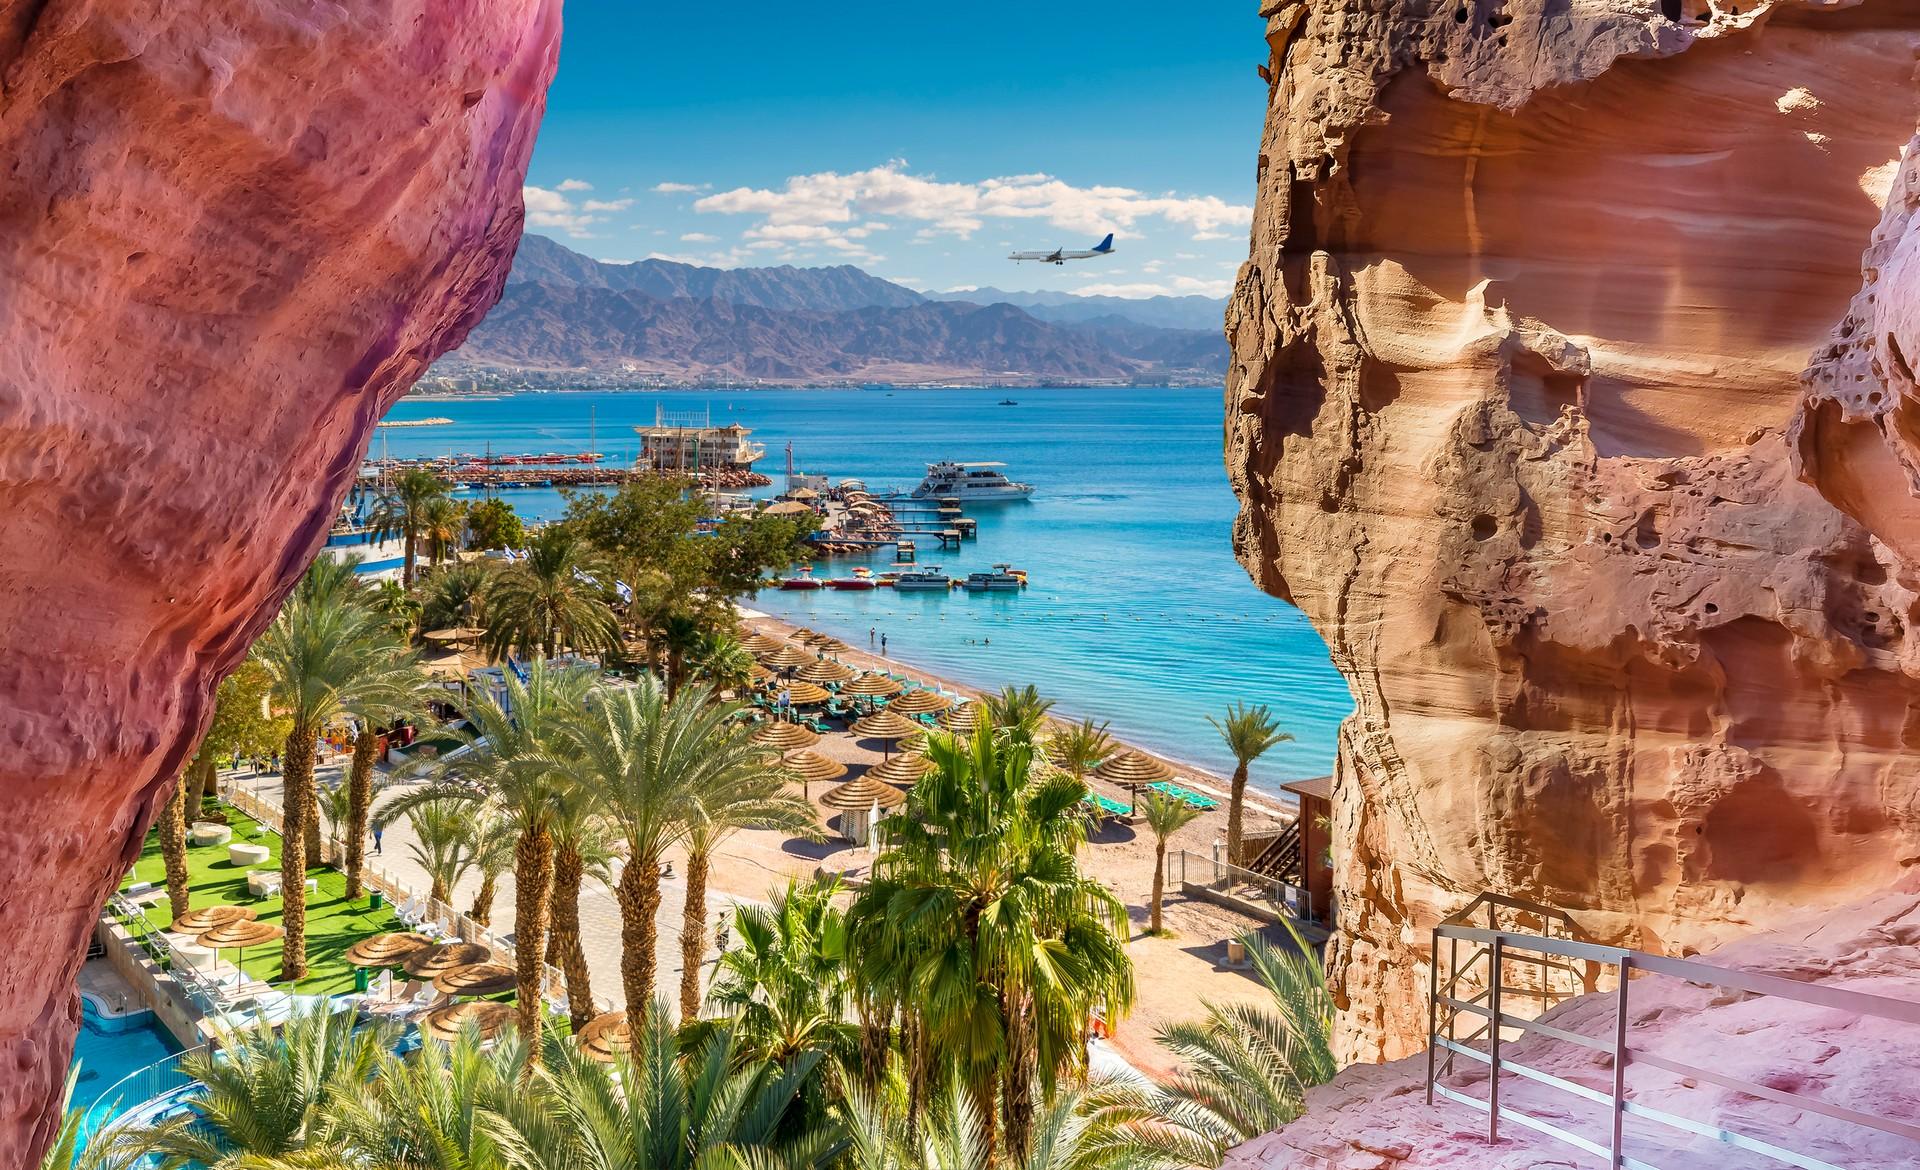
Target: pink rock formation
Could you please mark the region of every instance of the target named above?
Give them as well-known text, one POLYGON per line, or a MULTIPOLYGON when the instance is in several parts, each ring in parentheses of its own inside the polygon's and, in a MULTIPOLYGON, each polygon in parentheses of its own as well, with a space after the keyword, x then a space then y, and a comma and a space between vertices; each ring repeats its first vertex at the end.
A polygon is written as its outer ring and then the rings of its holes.
POLYGON ((457 344, 497 297, 523 224, 520 190, 558 48, 559 0, 43 0, 0 4, 0 157, 0 529, 0 1167, 32 1165, 50 1132, 79 1011, 72 984, 95 913, 136 852, 160 796, 203 728, 216 680, 238 660, 324 537, 377 419, 434 357, 457 344))
MULTIPOLYGON (((1629 987, 1629 1043, 1634 1049, 1785 1092, 1824 1100, 1884 1119, 1913 1123, 1915 1104, 1911 1074, 1920 1028, 1779 999, 1713 990, 1658 976, 1642 976, 1629 987)), ((1382 1065, 1356 1065, 1309 1094, 1304 1117, 1229 1154, 1225 1170, 1528 1170, 1605 1164, 1515 1123, 1502 1124, 1499 1144, 1487 1143, 1484 1116, 1443 1099, 1426 1106, 1424 1056, 1382 1065)), ((1910 1001, 1920 997, 1920 883, 1910 876, 1899 889, 1716 952, 1709 962, 1910 1001)), ((1733 1093, 1707 1082, 1629 1063, 1627 1100, 1839 1165, 1887 1168, 1920 1166, 1920 1144, 1787 1105, 1733 1093)), ((1781 1164, 1644 1119, 1628 1119, 1624 1152, 1663 1170, 1725 1170, 1781 1164)), ((1502 1104, 1606 1146, 1610 1138, 1608 1109, 1508 1072, 1500 1085, 1502 1104)), ((1611 1057, 1564 1041, 1532 1036, 1504 1045, 1502 1057, 1607 1095, 1612 1090, 1611 1057)), ((1615 995, 1607 991, 1562 1004, 1542 1020, 1612 1045, 1615 995)), ((1448 1084, 1474 1099, 1487 1099, 1486 1066, 1462 1060, 1448 1084)))
POLYGON ((1920 10, 1906 4, 1699 0, 1458 0, 1267 0, 1270 93, 1251 249, 1230 308, 1227 464, 1243 503, 1235 544, 1257 582, 1300 605, 1328 642, 1358 706, 1343 730, 1334 807, 1338 929, 1331 959, 1346 1057, 1397 1058, 1423 1042, 1426 927, 1485 889, 1565 907, 1596 937, 1684 955, 1767 926, 1809 905, 1838 904, 1884 888, 1920 855, 1920 776, 1910 762, 1920 731, 1920 574, 1920 432, 1911 362, 1920 359, 1913 173, 1894 174, 1916 124, 1920 10))

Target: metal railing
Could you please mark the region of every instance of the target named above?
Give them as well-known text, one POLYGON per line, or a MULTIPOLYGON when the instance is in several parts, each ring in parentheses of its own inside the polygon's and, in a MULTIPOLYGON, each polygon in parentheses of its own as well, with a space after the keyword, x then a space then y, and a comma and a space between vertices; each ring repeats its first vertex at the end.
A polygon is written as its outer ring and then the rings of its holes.
POLYGON ((206 1052, 206 1046, 174 1054, 126 1074, 103 1092, 87 1108, 83 1123, 83 1140, 90 1140, 110 1126, 148 1119, 155 1109, 170 1103, 198 1083, 180 1067, 188 1057, 206 1052))
POLYGON ((1203 857, 1182 849, 1171 852, 1169 857, 1173 879, 1177 884, 1207 887, 1246 901, 1265 904, 1273 913, 1304 922, 1316 921, 1312 898, 1308 890, 1281 879, 1231 864, 1219 856, 1203 857))
POLYGON ((1663 977, 1742 996, 1768 996, 1876 1020, 1920 1026, 1920 1003, 1590 942, 1458 921, 1487 905, 1572 926, 1567 915, 1486 894, 1465 911, 1434 928, 1430 973, 1426 1100, 1442 1098, 1485 1115, 1488 1142, 1498 1141, 1502 1122, 1518 1125, 1626 1170, 1663 1170, 1648 1159, 1669 1146, 1662 1138, 1705 1139, 1770 1161, 1740 1165, 1783 1165, 1808 1170, 1849 1170, 1824 1153, 1790 1148, 1755 1132, 1742 1132, 1735 1121, 1700 1122, 1630 1094, 1627 1074, 1635 1067, 1664 1071, 1687 1085, 1704 1084, 1916 1143, 1912 1156, 1920 1163, 1920 1124, 1855 1109, 1806 1092, 1796 1092, 1662 1056, 1634 1042, 1629 989, 1637 979, 1663 977), (1531 1006, 1540 1014, 1569 996, 1541 986, 1514 986, 1509 978, 1516 969, 1574 979, 1589 991, 1598 990, 1604 968, 1614 969, 1612 1018, 1606 1035, 1590 1035, 1549 1024, 1526 1013, 1531 1006), (1511 1038, 1541 1037, 1598 1053, 1608 1061, 1606 1089, 1580 1084, 1518 1060, 1504 1047, 1511 1038), (1602 1139, 1587 1136, 1533 1114, 1502 1094, 1502 1076, 1541 1086, 1599 1107, 1602 1139), (1444 1083, 1456 1058, 1473 1062, 1487 1079, 1484 1099, 1444 1083), (1485 962, 1485 987, 1475 995, 1458 994, 1464 971, 1485 962), (1471 948, 1466 967, 1441 972, 1443 952, 1457 956, 1462 943, 1471 948), (1639 1156, 1628 1153, 1629 1117, 1650 1123, 1639 1136, 1639 1156), (1459 1036, 1456 1025, 1464 1016, 1474 1024, 1469 1036, 1459 1036))

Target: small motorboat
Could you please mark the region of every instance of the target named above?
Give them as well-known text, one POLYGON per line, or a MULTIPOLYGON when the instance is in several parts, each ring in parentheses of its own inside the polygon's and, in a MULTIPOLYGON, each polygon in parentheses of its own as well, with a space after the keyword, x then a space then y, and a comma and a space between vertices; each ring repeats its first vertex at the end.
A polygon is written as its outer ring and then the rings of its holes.
POLYGON ((945 591, 951 588, 954 582, 952 578, 940 572, 939 566, 929 566, 923 570, 919 569, 898 574, 894 582, 894 587, 897 591, 932 590, 945 591))
POLYGON ((811 575, 811 568, 803 566, 799 575, 782 580, 780 584, 780 589, 791 591, 818 590, 823 587, 823 582, 811 575))
POLYGON ((1001 406, 1016 406, 1018 405, 1017 401, 1009 399, 1003 399, 997 404, 1001 406))
POLYGON ((971 572, 962 583, 964 588, 971 591, 1016 591, 1026 586, 1025 574, 1012 571, 1010 564, 996 564, 990 572, 971 572))
POLYGON ((876 583, 872 578, 850 577, 848 578, 836 578, 829 581, 829 585, 836 590, 856 591, 863 590, 871 590, 877 587, 876 583))

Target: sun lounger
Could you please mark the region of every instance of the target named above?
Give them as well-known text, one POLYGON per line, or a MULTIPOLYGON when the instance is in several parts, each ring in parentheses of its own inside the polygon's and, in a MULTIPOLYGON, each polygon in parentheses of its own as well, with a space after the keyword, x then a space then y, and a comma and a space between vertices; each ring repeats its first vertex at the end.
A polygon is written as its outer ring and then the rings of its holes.
POLYGON ((1169 797, 1180 800, 1199 811, 1212 811, 1218 807, 1218 803, 1210 798, 1170 782, 1163 781, 1148 785, 1149 789, 1169 797))

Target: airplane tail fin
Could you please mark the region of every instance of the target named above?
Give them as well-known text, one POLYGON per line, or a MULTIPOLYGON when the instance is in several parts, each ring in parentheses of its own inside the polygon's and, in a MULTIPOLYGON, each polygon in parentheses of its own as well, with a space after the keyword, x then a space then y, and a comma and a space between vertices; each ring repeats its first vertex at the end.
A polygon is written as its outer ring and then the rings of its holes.
POLYGON ((1105 253, 1113 251, 1113 234, 1109 233, 1100 244, 1096 245, 1092 250, 1099 253, 1105 253))

